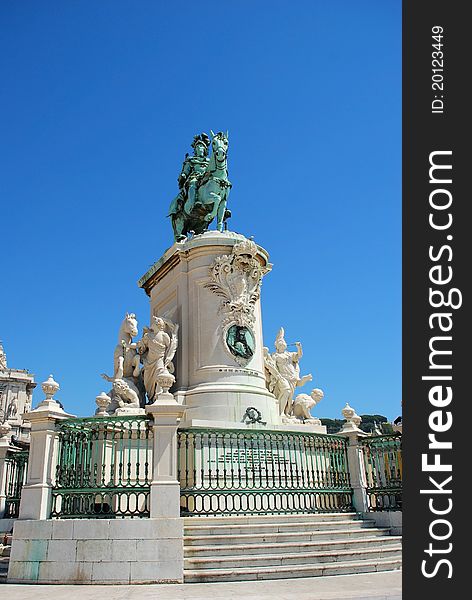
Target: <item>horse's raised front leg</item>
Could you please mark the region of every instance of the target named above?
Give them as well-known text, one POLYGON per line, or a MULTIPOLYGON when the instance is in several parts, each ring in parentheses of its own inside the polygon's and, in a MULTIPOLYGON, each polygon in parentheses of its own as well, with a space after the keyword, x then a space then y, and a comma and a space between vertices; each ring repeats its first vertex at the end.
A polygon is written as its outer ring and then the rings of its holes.
POLYGON ((216 217, 218 210, 219 205, 221 201, 221 197, 216 193, 214 192, 210 192, 209 195, 212 198, 213 202, 213 206, 211 212, 207 214, 204 218, 205 222, 209 223, 216 217))

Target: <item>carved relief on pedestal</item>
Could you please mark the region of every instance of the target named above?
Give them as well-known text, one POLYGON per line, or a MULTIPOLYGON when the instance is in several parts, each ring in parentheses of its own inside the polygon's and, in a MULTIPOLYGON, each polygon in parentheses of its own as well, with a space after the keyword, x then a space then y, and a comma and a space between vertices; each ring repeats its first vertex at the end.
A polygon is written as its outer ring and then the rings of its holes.
POLYGON ((254 331, 255 321, 255 306, 260 297, 260 290, 263 276, 270 271, 270 266, 263 266, 256 256, 258 251, 257 245, 252 240, 244 240, 234 246, 231 254, 216 257, 213 264, 210 268, 210 281, 203 286, 222 298, 220 308, 222 336, 225 349, 232 358, 241 366, 245 366, 251 361, 256 349, 256 336, 254 331))

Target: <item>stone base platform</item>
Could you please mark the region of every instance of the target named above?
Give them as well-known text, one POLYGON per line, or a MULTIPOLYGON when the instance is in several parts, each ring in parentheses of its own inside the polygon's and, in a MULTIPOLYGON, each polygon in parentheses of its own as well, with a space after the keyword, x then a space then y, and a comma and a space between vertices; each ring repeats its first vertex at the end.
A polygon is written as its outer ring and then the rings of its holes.
POLYGON ((8 576, 8 583, 101 584, 178 583, 183 581, 183 519, 179 518, 161 519, 125 519, 107 520, 103 519, 25 520, 15 522, 8 576))

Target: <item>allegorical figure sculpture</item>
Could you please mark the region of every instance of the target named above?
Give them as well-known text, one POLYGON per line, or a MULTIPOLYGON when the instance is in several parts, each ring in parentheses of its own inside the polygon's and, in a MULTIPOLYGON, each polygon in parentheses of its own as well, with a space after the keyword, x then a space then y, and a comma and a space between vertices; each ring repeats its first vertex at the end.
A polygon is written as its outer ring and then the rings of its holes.
POLYGON ((140 370, 140 358, 133 338, 138 335, 138 324, 134 313, 126 313, 119 330, 117 343, 114 353, 114 369, 112 378, 105 373, 101 374, 104 379, 112 383, 112 389, 108 395, 110 402, 105 411, 110 414, 125 408, 124 412, 130 409, 138 410, 145 405, 145 393, 140 370))
POLYGON ((228 133, 219 132, 215 134, 211 131, 212 138, 211 142, 206 133, 202 133, 194 137, 192 145, 194 152, 193 156, 186 155, 178 181, 180 191, 170 205, 169 214, 171 218, 175 241, 183 241, 191 231, 197 234, 205 232, 215 217, 217 218, 217 231, 223 231, 226 220, 231 215, 226 206, 231 184, 228 178, 227 160, 228 142, 228 133), (212 156, 208 157, 210 142, 212 149, 212 156))
POLYGON ((7 409, 5 417, 6 420, 10 419, 14 419, 17 416, 18 412, 18 394, 12 398, 12 399, 7 409))
POLYGON ((109 405, 108 410, 112 412, 121 412, 117 409, 133 409, 133 410, 142 408, 139 395, 139 390, 132 380, 121 379, 117 379, 112 382, 113 387, 110 395, 111 401, 111 405, 109 405))
POLYGON ((172 360, 174 357, 178 343, 178 325, 168 320, 159 317, 153 316, 150 328, 145 328, 143 337, 137 344, 137 349, 141 357, 143 364, 143 368, 144 386, 150 403, 155 402, 159 393, 160 393, 165 385, 165 381, 170 381, 169 387, 174 379, 172 374, 174 370, 172 360))
POLYGON ((310 411, 323 399, 324 395, 323 390, 316 388, 311 391, 310 395, 306 394, 298 394, 293 401, 293 408, 292 410, 293 416, 304 423, 321 425, 321 421, 317 418, 313 418, 310 411))
POLYGON ((114 369, 113 378, 110 378, 104 374, 101 376, 110 381, 132 376, 137 377, 139 374, 139 356, 136 350, 136 343, 133 343, 133 338, 138 335, 138 325, 135 314, 131 313, 126 313, 125 317, 121 324, 118 335, 118 341, 114 353, 114 369))
POLYGON ((134 413, 141 413, 146 402, 146 394, 149 403, 154 402, 162 390, 167 391, 175 380, 173 375, 174 367, 172 361, 176 351, 178 342, 178 326, 167 319, 152 317, 151 327, 144 327, 142 339, 135 343, 132 338, 138 335, 138 325, 135 315, 127 313, 121 325, 114 354, 114 370, 113 377, 103 374, 103 378, 112 383, 112 389, 108 394, 102 393, 97 397, 98 415, 134 413))
POLYGON ((264 356, 267 386, 269 390, 275 395, 279 402, 280 414, 284 420, 291 420, 292 414, 293 397, 296 387, 300 387, 312 379, 311 373, 300 378, 300 368, 298 363, 302 356, 302 347, 300 342, 296 342, 297 352, 291 352, 287 351, 287 344, 284 338, 284 329, 280 328, 275 343, 276 351, 270 354, 267 348, 264 348, 264 356))

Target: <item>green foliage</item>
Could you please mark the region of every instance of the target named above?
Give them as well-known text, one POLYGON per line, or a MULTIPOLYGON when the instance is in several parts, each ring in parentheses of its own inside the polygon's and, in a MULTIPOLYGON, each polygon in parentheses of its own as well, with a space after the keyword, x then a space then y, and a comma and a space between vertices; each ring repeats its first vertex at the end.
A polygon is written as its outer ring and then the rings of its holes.
POLYGON ((393 434, 394 432, 393 428, 391 424, 387 422, 381 424, 381 428, 383 433, 388 434, 393 434))
POLYGON ((345 422, 345 420, 343 419, 339 419, 321 418, 321 423, 327 427, 327 433, 330 434, 334 434, 338 432, 342 427, 345 422))
MULTIPOLYGON (((367 433, 373 432, 375 427, 375 423, 377 423, 377 427, 385 434, 393 433, 393 429, 386 416, 374 414, 376 415, 361 415, 362 421, 360 425, 361 430, 367 433)), ((326 425, 328 434, 334 434, 339 432, 345 422, 345 419, 339 419, 321 418, 322 425, 326 425)))
POLYGON ((376 414, 374 415, 360 415, 362 419, 362 422, 371 422, 373 423, 374 421, 378 423, 388 422, 388 420, 385 416, 376 414))

